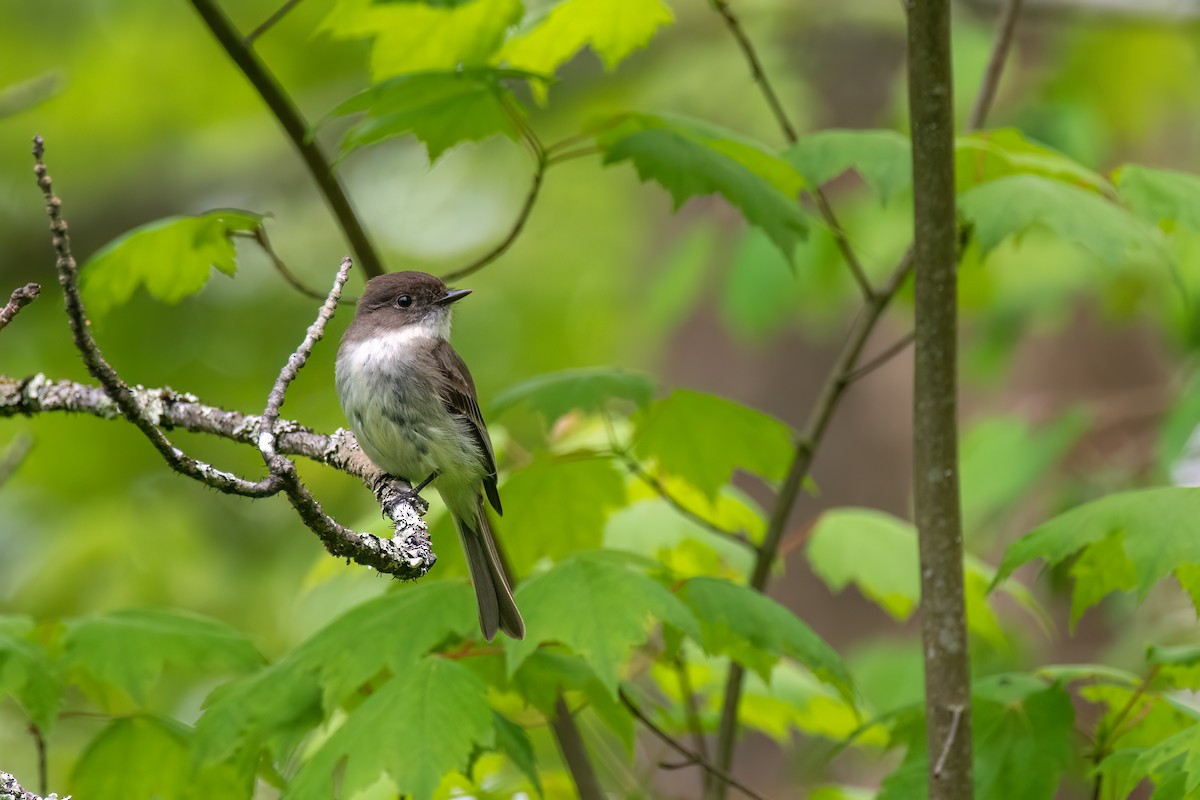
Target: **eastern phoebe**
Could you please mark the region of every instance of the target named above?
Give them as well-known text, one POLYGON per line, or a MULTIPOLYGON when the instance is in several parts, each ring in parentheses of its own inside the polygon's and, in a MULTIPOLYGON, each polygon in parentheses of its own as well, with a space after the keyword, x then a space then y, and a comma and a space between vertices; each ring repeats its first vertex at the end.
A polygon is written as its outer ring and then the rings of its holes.
POLYGON ((437 276, 407 270, 370 279, 358 303, 355 318, 343 336, 336 359, 336 384, 343 410, 363 451, 378 468, 413 485, 416 492, 433 480, 459 531, 477 598, 482 633, 490 642, 499 628, 516 640, 524 637, 525 627, 512 595, 483 505, 484 494, 499 515, 501 510, 494 453, 469 370, 449 342, 452 304, 469 294, 470 290, 449 290, 437 276))

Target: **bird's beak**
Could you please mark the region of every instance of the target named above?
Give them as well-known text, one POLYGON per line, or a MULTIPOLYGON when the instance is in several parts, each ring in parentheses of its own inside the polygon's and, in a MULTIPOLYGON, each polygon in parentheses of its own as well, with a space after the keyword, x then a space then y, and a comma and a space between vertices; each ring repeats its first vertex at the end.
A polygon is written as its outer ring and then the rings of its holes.
POLYGON ((472 290, 468 289, 457 289, 455 290, 448 290, 445 296, 435 302, 440 305, 448 305, 457 301, 470 294, 472 290))

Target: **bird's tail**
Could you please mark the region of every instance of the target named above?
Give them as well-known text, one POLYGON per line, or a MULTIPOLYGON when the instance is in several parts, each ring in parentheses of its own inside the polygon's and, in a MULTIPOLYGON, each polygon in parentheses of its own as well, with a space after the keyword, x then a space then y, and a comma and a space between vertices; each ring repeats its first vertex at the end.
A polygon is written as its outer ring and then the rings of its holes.
POLYGON ((510 638, 523 639, 525 634, 524 622, 514 601, 481 499, 473 519, 455 516, 477 598, 481 630, 486 640, 491 641, 498 630, 503 630, 510 638))

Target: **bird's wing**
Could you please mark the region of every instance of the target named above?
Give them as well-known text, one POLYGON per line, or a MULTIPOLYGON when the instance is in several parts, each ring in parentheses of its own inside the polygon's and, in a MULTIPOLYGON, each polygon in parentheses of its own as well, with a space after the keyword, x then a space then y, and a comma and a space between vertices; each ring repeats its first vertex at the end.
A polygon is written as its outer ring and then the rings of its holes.
POLYGON ((467 365, 447 341, 443 340, 438 342, 433 351, 434 361, 443 379, 442 399, 447 410, 460 421, 475 439, 483 456, 484 478, 484 489, 491 504, 497 513, 503 514, 497 487, 497 473, 493 447, 476 396, 475 386, 467 365))

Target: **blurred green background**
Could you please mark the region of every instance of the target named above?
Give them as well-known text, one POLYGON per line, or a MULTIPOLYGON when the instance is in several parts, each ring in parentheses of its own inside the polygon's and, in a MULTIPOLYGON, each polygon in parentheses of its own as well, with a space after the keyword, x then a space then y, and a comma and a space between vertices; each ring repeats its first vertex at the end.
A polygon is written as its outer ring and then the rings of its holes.
MULTIPOLYGON (((0 84, 40 100, 0 118, 0 291, 38 280, 44 294, 0 335, 0 374, 88 380, 65 325, 41 199, 31 173, 30 139, 40 133, 80 261, 132 227, 171 215, 231 206, 266 213, 274 248, 305 282, 324 291, 348 248, 295 153, 262 103, 185 2, 0 2, 0 84)), ((855 307, 857 295, 827 233, 815 227, 793 270, 719 200, 703 197, 674 214, 666 192, 640 183, 629 166, 602 168, 594 157, 554 167, 521 239, 499 261, 461 283, 476 292, 458 311, 453 342, 474 371, 482 404, 523 378, 558 369, 611 363, 653 373, 664 387, 687 386, 728 396, 801 424, 855 307)), ((0 493, 0 610, 50 619, 132 606, 170 606, 213 615, 249 632, 268 657, 279 654, 344 608, 387 587, 386 581, 330 560, 282 499, 253 502, 217 494, 170 472, 132 426, 65 414, 0 423, 0 445, 31 433, 33 451, 0 493)), ((1200 330, 1176 283, 1194 297, 1200 262, 1196 241, 1179 237, 1177 281, 1142 267, 1104 268, 1080 251, 1035 232, 963 267, 966 423, 1008 414, 1038 426, 1082 405, 1092 423, 1043 488, 979 532, 978 549, 988 554, 1049 512, 1116 486, 1163 481, 1181 442, 1164 449, 1159 429, 1182 392, 1200 330)), ((990 124, 1012 126, 1102 172, 1126 162, 1192 171, 1200 168, 1200 6, 1178 2, 1169 8, 1029 2, 990 124)), ((279 368, 314 316, 316 303, 287 287, 256 248, 243 244, 237 277, 215 276, 202 294, 170 307, 142 295, 93 323, 99 344, 128 382, 191 391, 209 403, 257 414, 279 368)), ((409 138, 358 151, 338 168, 388 267, 445 272, 467 263, 504 237, 525 195, 532 166, 526 150, 502 138, 457 147, 429 170, 423 146, 409 138)), ((833 127, 904 128, 903 17, 896 0, 839 3, 751 0, 737 7, 794 121, 803 132, 833 127)), ((529 120, 545 141, 554 141, 607 112, 645 108, 703 117, 776 147, 784 143, 731 38, 705 3, 673 3, 677 21, 612 73, 589 53, 574 60, 529 120)), ((821 497, 804 502, 793 523, 801 530, 827 505, 869 505, 904 515, 909 501, 910 368, 907 353, 852 390, 814 467, 821 497)), ((306 0, 257 43, 258 52, 313 122, 368 82, 368 44, 313 34, 333 3, 306 0)), ((910 196, 883 205, 849 176, 829 190, 865 266, 876 278, 887 274, 909 241, 910 196)), ((797 559, 774 593, 844 652, 890 625, 877 608, 843 594, 835 601, 797 559)), ((289 395, 284 415, 326 432, 344 424, 331 382, 336 341, 351 315, 343 309, 289 395)), ((960 119, 968 111, 991 46, 996 5, 981 1, 956 4, 956 90, 960 119)), ((379 528, 377 507, 359 483, 304 463, 301 473, 330 512, 350 525, 379 528)), ((262 463, 251 450, 178 432, 171 435, 192 455, 248 475, 259 475, 262 463)), ((0 767, 32 775, 34 752, 14 707, 0 706, 0 767)), ((1061 643, 1060 659, 1129 647, 1099 613, 1061 643)), ((57 731, 51 785, 71 767, 67 754, 95 731, 92 720, 66 720, 57 731)), ((242 31, 259 24, 278 4, 251 0, 225 5, 242 31)), ((877 334, 877 350, 907 331, 909 310, 901 304, 877 334)), ((751 739, 745 769, 783 767, 751 739)), ((1140 619, 1170 623, 1174 597, 1143 608, 1140 619)), ((457 549, 442 547, 438 570, 459 570, 457 549)), ((507 421, 518 441, 536 425, 517 416, 507 421)), ((1008 470, 1002 453, 980 469, 1008 470)), ((319 136, 335 152, 336 124, 319 136)))

